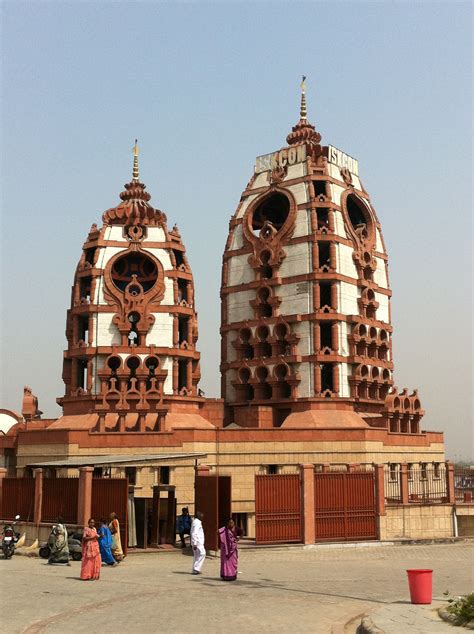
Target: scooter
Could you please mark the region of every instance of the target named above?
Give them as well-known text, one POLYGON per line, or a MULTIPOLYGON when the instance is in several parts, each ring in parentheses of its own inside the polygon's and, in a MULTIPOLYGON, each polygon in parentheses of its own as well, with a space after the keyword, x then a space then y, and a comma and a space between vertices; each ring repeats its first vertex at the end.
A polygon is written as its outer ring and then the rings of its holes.
POLYGON ((2 538, 2 548, 4 559, 10 559, 13 555, 15 551, 15 546, 19 539, 19 533, 14 531, 14 526, 21 516, 17 515, 16 514, 14 522, 5 524, 3 529, 2 538))
MULTIPOLYGON (((82 534, 77 532, 71 534, 68 538, 68 547, 71 558, 75 561, 80 561, 82 558, 82 534)), ((52 546, 53 544, 54 536, 55 535, 51 534, 47 542, 42 543, 39 550, 39 555, 41 558, 48 559, 50 555, 52 546)))

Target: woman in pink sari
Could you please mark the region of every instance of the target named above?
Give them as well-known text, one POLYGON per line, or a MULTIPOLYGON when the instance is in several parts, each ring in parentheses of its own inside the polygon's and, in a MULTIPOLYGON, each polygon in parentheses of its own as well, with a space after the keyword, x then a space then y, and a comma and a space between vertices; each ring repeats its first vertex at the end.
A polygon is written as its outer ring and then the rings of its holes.
POLYGON ((90 580, 98 579, 100 575, 101 563, 102 564, 98 542, 99 536, 95 528, 95 521, 91 518, 88 523, 88 526, 84 528, 82 542, 82 556, 81 573, 80 578, 83 580, 90 580))
POLYGON ((225 581, 232 581, 237 579, 238 565, 238 551, 237 546, 238 538, 236 532, 234 521, 230 518, 226 526, 219 529, 219 536, 221 559, 221 578, 225 581))

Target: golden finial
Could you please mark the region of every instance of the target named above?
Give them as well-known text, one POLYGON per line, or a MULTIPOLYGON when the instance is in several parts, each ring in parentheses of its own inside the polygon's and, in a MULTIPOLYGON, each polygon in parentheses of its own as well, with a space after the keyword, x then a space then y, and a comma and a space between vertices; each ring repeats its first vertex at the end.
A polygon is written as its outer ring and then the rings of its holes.
POLYGON ((140 181, 139 180, 139 174, 138 157, 139 151, 137 143, 137 139, 135 139, 135 144, 133 148, 133 153, 134 157, 133 164, 133 172, 132 176, 133 176, 132 180, 136 182, 140 181))
POLYGON ((305 84, 306 76, 302 75, 301 88, 301 98, 300 115, 300 119, 302 119, 306 120, 307 116, 306 100, 305 93, 305 84))

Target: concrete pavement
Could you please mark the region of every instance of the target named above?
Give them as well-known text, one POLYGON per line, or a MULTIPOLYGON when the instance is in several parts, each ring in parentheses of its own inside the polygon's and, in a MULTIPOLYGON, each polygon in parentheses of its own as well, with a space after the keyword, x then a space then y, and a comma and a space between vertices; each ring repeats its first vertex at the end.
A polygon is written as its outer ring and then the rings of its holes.
MULTIPOLYGON (((0 618, 2 632, 29 634, 65 632, 76 634, 107 629, 119 634, 138 628, 141 633, 214 633, 230 630, 242 632, 313 632, 322 634, 355 632, 357 621, 345 628, 344 624, 356 616, 382 609, 389 610, 391 604, 410 601, 405 570, 409 568, 434 568, 434 596, 441 599, 445 589, 456 595, 467 593, 474 587, 473 546, 468 543, 360 548, 273 549, 241 551, 238 582, 224 583, 219 578, 219 560, 207 559, 201 576, 191 576, 191 554, 179 552, 131 555, 117 568, 103 568, 100 581, 84 582, 79 580, 80 563, 73 562, 70 567, 49 566, 42 560, 16 556, 10 561, 0 560, 0 590, 4 601, 0 618)), ((399 604, 406 616, 411 609, 415 615, 425 607, 399 604)), ((398 629, 396 634, 418 631, 398 629)))

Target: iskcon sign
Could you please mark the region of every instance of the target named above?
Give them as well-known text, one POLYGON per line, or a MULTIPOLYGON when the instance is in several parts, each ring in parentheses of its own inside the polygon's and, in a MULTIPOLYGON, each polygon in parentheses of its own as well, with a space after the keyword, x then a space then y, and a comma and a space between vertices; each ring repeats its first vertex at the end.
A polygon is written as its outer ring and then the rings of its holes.
MULTIPOLYGON (((306 161, 307 156, 306 149, 306 145, 302 144, 275 152, 256 157, 255 172, 259 173, 278 168, 283 168, 288 165, 292 165, 306 161)), ((358 176, 358 161, 333 146, 329 145, 327 149, 328 162, 337 165, 338 167, 347 169, 353 174, 358 176)))

